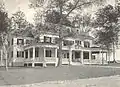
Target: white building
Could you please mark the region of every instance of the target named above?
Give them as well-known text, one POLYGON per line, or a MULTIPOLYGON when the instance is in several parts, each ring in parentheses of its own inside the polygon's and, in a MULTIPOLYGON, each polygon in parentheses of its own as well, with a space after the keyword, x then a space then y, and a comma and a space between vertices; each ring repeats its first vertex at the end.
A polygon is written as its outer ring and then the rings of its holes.
MULTIPOLYGON (((29 31, 28 31, 24 33, 25 34, 21 36, 17 35, 10 35, 9 37, 9 41, 8 62, 10 66, 29 66, 33 67, 38 66, 42 66, 47 67, 45 66, 52 65, 57 66, 58 62, 58 48, 59 50, 58 41, 59 35, 54 33, 48 32, 42 32, 38 34, 39 36, 38 40, 36 41, 32 36, 31 32, 29 31)), ((66 65, 70 63, 72 65, 90 64, 103 64, 101 63, 107 64, 107 51, 100 48, 94 45, 93 42, 94 38, 90 36, 86 35, 76 35, 78 36, 73 36, 65 37, 63 41, 62 52, 62 64, 64 64, 66 65)))

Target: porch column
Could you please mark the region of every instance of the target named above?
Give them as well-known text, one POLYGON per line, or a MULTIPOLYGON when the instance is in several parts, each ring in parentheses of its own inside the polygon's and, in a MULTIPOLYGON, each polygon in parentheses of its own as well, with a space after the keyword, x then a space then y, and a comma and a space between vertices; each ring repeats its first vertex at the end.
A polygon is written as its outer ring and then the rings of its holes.
POLYGON ((70 48, 69 53, 69 65, 72 64, 72 50, 70 48))
POLYGON ((91 65, 91 59, 92 53, 93 52, 89 51, 89 62, 91 65))
POLYGON ((107 61, 107 51, 106 53, 106 63, 107 61))
POLYGON ((57 58, 58 60, 57 55, 57 48, 55 48, 55 56, 56 60, 55 67, 57 67, 58 62, 57 58))
POLYGON ((44 53, 43 51, 44 54, 43 55, 43 67, 46 67, 46 48, 43 48, 44 53))
POLYGON ((99 55, 98 55, 100 63, 101 65, 101 51, 99 51, 99 55))
POLYGON ((32 67, 35 67, 34 60, 35 62, 35 47, 33 47, 33 60, 32 67))
POLYGON ((30 59, 30 50, 28 48, 28 59, 30 59))
POLYGON ((83 51, 81 51, 81 61, 82 65, 84 62, 83 55, 83 51))
POLYGON ((24 49, 24 59, 26 59, 26 57, 25 53, 26 53, 24 49))
POLYGON ((73 60, 75 60, 75 51, 73 51, 73 60))

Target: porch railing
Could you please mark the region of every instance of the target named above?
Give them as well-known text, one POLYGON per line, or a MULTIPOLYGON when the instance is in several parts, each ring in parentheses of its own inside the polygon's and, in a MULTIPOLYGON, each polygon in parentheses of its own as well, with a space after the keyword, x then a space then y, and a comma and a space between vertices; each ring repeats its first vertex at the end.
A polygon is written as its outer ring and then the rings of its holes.
POLYGON ((47 62, 56 62, 56 58, 54 57, 46 57, 45 60, 47 62))

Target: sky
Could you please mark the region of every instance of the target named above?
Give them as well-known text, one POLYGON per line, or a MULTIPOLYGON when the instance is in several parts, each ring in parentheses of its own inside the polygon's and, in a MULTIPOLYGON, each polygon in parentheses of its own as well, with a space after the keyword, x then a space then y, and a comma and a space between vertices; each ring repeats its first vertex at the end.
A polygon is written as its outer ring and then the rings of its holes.
POLYGON ((28 3, 29 5, 29 0, 4 0, 6 9, 8 12, 9 16, 10 16, 14 13, 19 10, 19 9, 25 13, 26 17, 26 18, 29 22, 33 22, 34 12, 34 10, 29 8, 28 3))
MULTIPOLYGON (((35 13, 34 9, 30 9, 28 5, 29 4, 29 0, 3 0, 5 3, 6 10, 8 11, 9 16, 10 16, 14 13, 19 9, 25 13, 26 17, 27 20, 32 23, 35 21, 33 21, 34 15, 34 11, 35 13)), ((109 4, 113 4, 114 2, 114 0, 107 0, 108 5, 109 4)), ((88 10, 89 9, 85 10, 88 11, 88 10)), ((1 1, 2 0, 0 0, 0 1, 1 1)))

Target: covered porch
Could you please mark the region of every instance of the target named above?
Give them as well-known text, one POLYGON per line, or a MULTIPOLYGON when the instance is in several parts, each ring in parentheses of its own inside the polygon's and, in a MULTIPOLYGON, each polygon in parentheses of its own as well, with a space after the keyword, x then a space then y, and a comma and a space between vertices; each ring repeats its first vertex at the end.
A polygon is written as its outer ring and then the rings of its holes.
POLYGON ((69 50, 71 51, 67 50, 63 50, 62 64, 69 64, 70 63, 72 65, 89 64, 107 64, 107 51, 97 50, 69 50))
POLYGON ((57 54, 57 47, 55 46, 39 45, 33 45, 35 46, 30 46, 25 48, 24 53, 24 66, 32 66, 30 67, 40 66, 47 67, 47 65, 52 65, 57 66, 57 59, 58 61, 57 54))

